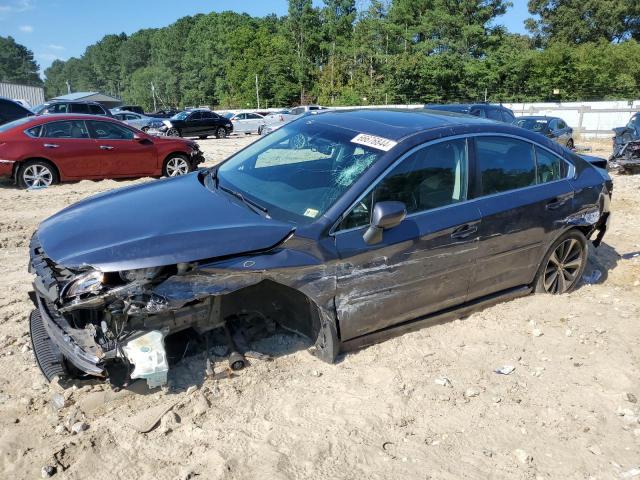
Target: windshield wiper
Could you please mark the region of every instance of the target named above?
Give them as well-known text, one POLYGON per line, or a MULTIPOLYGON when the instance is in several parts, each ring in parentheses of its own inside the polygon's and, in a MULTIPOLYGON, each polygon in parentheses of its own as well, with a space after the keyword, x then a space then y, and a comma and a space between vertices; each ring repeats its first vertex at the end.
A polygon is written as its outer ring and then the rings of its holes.
MULTIPOLYGON (((264 214, 270 219, 267 208, 255 202, 244 197, 241 193, 220 185, 219 188, 224 191, 234 196, 239 199, 253 210, 264 214)), ((216 177, 216 184, 217 182, 217 175, 216 177)))

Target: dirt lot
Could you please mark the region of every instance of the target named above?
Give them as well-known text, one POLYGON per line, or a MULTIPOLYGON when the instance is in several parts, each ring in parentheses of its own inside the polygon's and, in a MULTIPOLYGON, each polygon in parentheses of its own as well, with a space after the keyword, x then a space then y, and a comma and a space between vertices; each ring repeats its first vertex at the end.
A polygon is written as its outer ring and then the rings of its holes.
MULTIPOLYGON (((596 285, 584 285, 571 295, 557 297, 536 295, 501 304, 461 320, 421 330, 345 356, 335 366, 324 364, 307 353, 299 339, 284 335, 269 338, 255 348, 276 355, 274 362, 257 361, 233 378, 203 378, 203 356, 187 357, 171 373, 171 389, 147 392, 139 384, 117 393, 99 383, 64 390, 45 383, 35 363, 29 344, 27 318, 32 306, 27 296, 31 279, 26 268, 28 239, 40 221, 63 207, 92 194, 134 183, 129 181, 80 182, 28 193, 0 184, 0 269, 4 286, 0 293, 0 478, 40 478, 42 466, 56 466, 55 478, 131 479, 218 478, 313 479, 400 478, 425 479, 483 478, 532 479, 640 478, 640 295, 640 177, 615 177, 612 229, 599 249, 591 252, 588 274, 597 268, 603 275, 596 285), (130 425, 142 417, 163 416, 158 428, 142 434, 130 425), (67 404, 58 411, 51 404, 57 393, 62 393, 67 404), (516 366, 511 375, 497 375, 493 370, 504 365, 516 366), (68 430, 77 421, 89 428, 76 434, 68 430)), ((256 138, 250 137, 201 141, 210 165, 256 138)), ((223 372, 223 363, 216 363, 215 372, 223 372)))

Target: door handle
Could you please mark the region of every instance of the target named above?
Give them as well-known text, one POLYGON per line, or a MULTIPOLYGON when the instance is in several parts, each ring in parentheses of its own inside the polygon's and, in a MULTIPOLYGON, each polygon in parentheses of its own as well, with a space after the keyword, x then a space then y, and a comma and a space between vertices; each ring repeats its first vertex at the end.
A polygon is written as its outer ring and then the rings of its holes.
POLYGON ((478 228, 476 224, 466 224, 454 230, 452 234, 451 233, 451 238, 456 239, 463 239, 467 238, 476 232, 477 232, 478 228))
POLYGON ((46 148, 57 148, 60 146, 57 144, 52 144, 46 143, 42 145, 46 148))
POLYGON ((559 197, 556 197, 547 203, 545 208, 548 210, 555 210, 561 207, 569 201, 573 196, 572 194, 563 196, 559 197))
POLYGON ((113 150, 114 148, 113 146, 101 145, 99 148, 103 150, 113 150))

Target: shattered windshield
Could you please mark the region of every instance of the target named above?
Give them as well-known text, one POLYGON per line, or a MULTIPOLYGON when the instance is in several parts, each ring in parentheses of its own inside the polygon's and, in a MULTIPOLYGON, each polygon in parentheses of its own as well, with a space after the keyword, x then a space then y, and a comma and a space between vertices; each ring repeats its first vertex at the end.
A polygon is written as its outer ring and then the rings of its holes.
POLYGON ((320 124, 312 120, 301 120, 282 127, 241 151, 220 167, 217 174, 221 186, 239 193, 266 207, 273 217, 296 223, 308 223, 324 214, 335 201, 354 184, 361 175, 383 155, 383 151, 352 142, 358 132, 320 124))

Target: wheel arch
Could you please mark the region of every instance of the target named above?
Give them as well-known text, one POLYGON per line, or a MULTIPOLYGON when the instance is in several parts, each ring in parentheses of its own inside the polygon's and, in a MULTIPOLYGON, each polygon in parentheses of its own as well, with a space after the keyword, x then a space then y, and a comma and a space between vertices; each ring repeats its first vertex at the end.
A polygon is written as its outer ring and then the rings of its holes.
POLYGON ((62 172, 56 163, 49 159, 42 157, 30 157, 19 161, 14 164, 12 173, 12 177, 17 183, 18 179, 17 176, 20 169, 27 163, 33 161, 40 161, 49 164, 55 171, 60 181, 66 179, 62 172))
POLYGON ((294 331, 308 339, 315 355, 324 361, 333 362, 339 350, 339 330, 334 310, 324 308, 308 294, 298 289, 270 279, 265 279, 255 284, 244 287, 229 293, 221 297, 221 312, 222 318, 227 319, 231 318, 239 312, 247 312, 254 311, 271 318, 288 330, 294 331))

